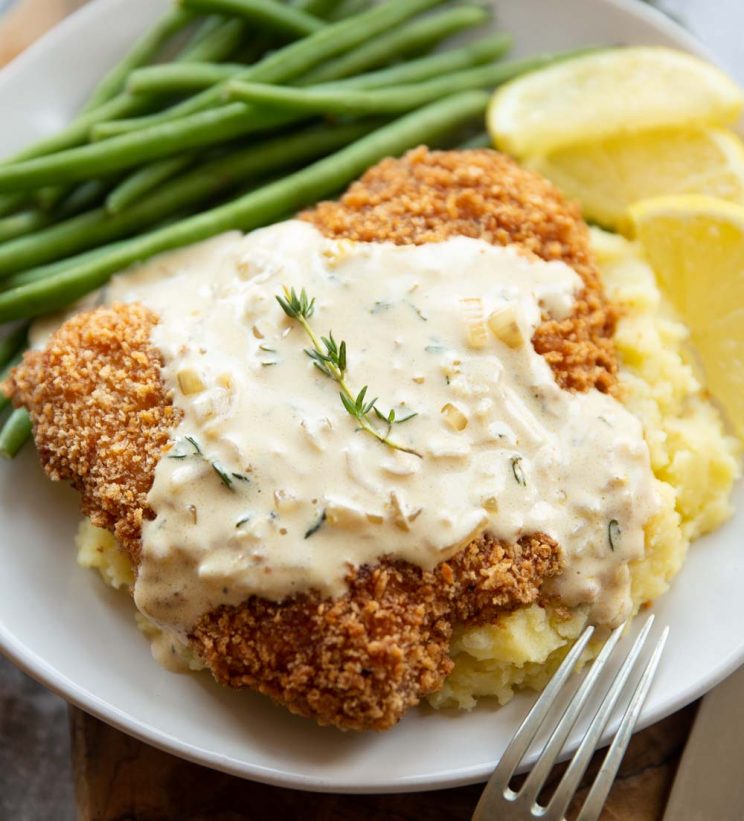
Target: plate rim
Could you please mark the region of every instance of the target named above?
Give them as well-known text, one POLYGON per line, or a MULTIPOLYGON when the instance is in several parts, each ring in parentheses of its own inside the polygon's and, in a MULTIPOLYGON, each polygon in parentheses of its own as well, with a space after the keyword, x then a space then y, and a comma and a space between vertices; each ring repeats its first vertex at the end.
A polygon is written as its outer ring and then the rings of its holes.
MULTIPOLYGON (((348 794, 366 794, 416 792, 457 787, 485 781, 496 764, 475 765, 413 776, 402 776, 390 781, 359 781, 338 785, 332 780, 247 762, 200 748, 141 721, 61 674, 39 655, 21 642, 0 621, 0 652, 19 668, 61 698, 126 734, 172 755, 242 778, 250 778, 273 786, 288 787, 313 792, 348 794)), ((91 0, 48 32, 0 71, 0 88, 28 63, 33 63, 52 45, 74 35, 74 31, 108 9, 119 4, 122 0, 91 0)), ((657 9, 638 0, 593 0, 606 6, 643 20, 675 41, 680 47, 714 63, 719 63, 708 48, 684 28, 657 9)), ((731 653, 720 665, 682 692, 661 700, 654 709, 643 713, 636 732, 683 708, 725 679, 744 662, 744 644, 738 652, 731 653)), ((615 728, 611 725, 603 736, 603 744, 608 742, 615 728)), ((562 760, 570 756, 570 748, 563 753, 562 760)), ((532 764, 527 760, 525 769, 532 764)))

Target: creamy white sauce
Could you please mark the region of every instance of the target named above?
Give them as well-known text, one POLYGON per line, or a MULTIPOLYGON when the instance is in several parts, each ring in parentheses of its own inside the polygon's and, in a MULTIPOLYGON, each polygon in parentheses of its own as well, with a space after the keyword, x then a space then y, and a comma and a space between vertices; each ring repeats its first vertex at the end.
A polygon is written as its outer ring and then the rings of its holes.
POLYGON ((628 563, 644 554, 644 525, 656 508, 655 484, 640 423, 614 399, 593 390, 578 395, 559 389, 548 364, 529 342, 544 310, 559 318, 568 314, 582 281, 565 264, 528 259, 516 251, 465 238, 416 247, 328 240, 308 223, 290 221, 246 235, 231 234, 164 257, 111 283, 107 301, 142 301, 160 315, 152 340, 164 357, 163 378, 184 418, 173 432, 173 449, 159 461, 149 501, 157 517, 145 525, 134 600, 147 616, 182 638, 205 611, 255 595, 277 600, 309 589, 332 597, 344 593, 347 570, 390 554, 430 570, 483 530, 510 543, 529 533, 544 532, 558 541, 565 552, 565 572, 550 586, 568 605, 589 604, 595 622, 617 624, 630 612, 628 563), (340 402, 338 385, 317 370, 304 352, 311 342, 301 327, 285 315, 275 298, 286 286, 306 290, 317 302, 310 321, 317 334, 347 341, 347 380, 354 394, 365 385, 381 410, 417 416, 392 428, 391 437, 421 457, 389 448, 361 430, 340 402))

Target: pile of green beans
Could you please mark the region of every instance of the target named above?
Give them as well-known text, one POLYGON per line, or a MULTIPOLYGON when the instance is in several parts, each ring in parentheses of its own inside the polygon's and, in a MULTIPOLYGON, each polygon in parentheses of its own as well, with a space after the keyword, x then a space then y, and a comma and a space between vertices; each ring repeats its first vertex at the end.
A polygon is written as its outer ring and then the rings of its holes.
MULTIPOLYGON (((445 41, 463 31, 486 27, 490 16, 481 4, 433 0, 179 0, 101 80, 77 117, 65 128, 0 163, 0 322, 25 321, 66 306, 103 284, 115 273, 156 255, 234 229, 246 231, 286 217, 323 197, 333 196, 375 162, 423 143, 452 146, 480 129, 490 90, 510 78, 567 56, 547 55, 519 61, 499 62, 511 44, 507 34, 484 31, 479 39, 447 48, 445 41)), ((13 409, 0 391, 0 412, 7 415, 0 433, 0 456, 13 457, 31 434, 28 413, 13 409)), ((28 343, 25 323, 0 340, 0 380, 5 380, 28 343)), ((488 144, 480 134, 473 145, 488 144)))

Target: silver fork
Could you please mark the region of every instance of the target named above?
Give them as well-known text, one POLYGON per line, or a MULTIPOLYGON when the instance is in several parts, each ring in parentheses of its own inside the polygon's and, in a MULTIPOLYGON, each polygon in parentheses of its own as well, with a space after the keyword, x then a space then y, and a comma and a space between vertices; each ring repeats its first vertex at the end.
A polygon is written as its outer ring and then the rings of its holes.
MULTIPOLYGON (((592 693, 601 673, 619 640, 625 625, 614 630, 557 722, 548 739, 534 767, 520 789, 515 792, 509 785, 519 764, 551 712, 554 702, 570 677, 593 632, 592 626, 586 629, 566 657, 520 726, 487 784, 473 816, 473 821, 526 821, 533 818, 555 821, 562 819, 576 791, 624 687, 647 641, 654 618, 652 615, 646 622, 609 687, 563 777, 546 806, 537 803, 541 791, 571 730, 592 693)), ((667 626, 656 644, 625 709, 618 729, 576 821, 594 821, 598 818, 618 770, 656 671, 668 634, 667 626)))

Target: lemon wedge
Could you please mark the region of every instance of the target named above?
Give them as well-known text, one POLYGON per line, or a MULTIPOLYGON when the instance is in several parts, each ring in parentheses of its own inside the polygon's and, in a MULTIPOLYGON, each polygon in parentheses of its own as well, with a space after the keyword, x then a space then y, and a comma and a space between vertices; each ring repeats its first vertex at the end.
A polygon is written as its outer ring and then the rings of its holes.
POLYGON ((657 198, 637 203, 630 210, 638 238, 659 280, 660 285, 690 327, 693 341, 706 371, 708 386, 713 394, 721 403, 738 435, 744 438, 744 207, 706 196, 684 195, 657 198))
POLYGON ((744 204, 744 142, 732 132, 720 129, 682 130, 675 129, 616 136, 590 144, 584 144, 562 149, 551 154, 527 159, 524 164, 550 179, 570 198, 581 204, 585 218, 624 233, 628 231, 628 208, 637 201, 664 195, 681 194, 702 194, 744 204))
POLYGON ((611 136, 661 128, 698 128, 731 124, 740 116, 744 102, 741 90, 719 69, 691 55, 661 47, 630 47, 609 50, 582 56, 530 73, 507 84, 494 93, 487 114, 488 129, 496 146, 518 157, 549 153, 573 145, 601 140, 611 136))

